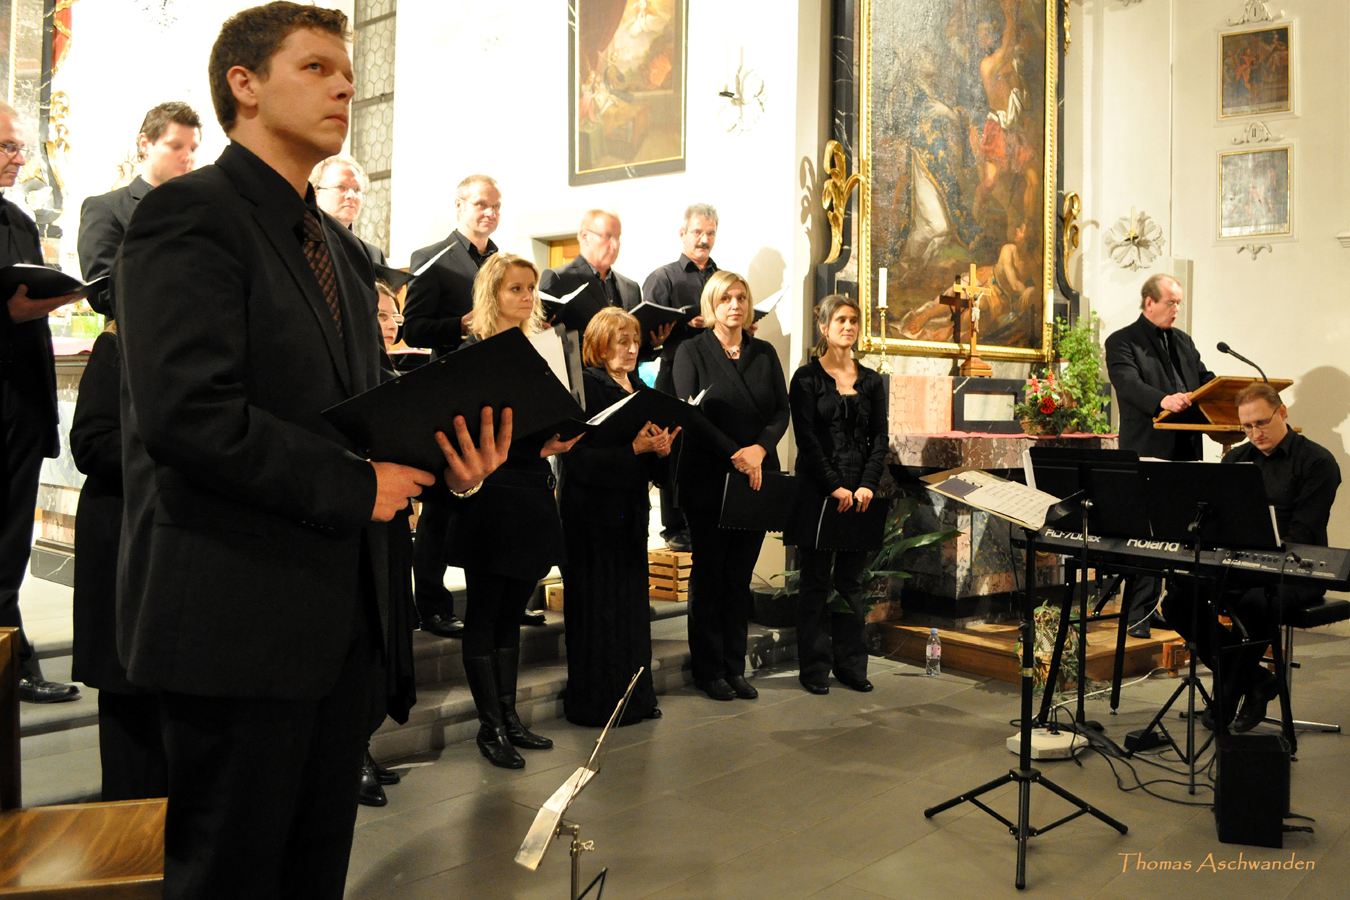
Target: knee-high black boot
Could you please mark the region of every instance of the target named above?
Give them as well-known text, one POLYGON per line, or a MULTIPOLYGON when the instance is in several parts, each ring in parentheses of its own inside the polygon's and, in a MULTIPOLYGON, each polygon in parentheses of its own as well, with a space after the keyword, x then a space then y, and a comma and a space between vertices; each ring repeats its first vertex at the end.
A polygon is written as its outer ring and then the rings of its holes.
POLYGON ((552 749, 553 740, 528 731, 521 722, 516 710, 516 698, 519 655, 519 648, 496 649, 497 685, 506 736, 515 747, 536 750, 552 749))
POLYGON ((494 655, 480 656, 463 656, 463 662, 467 678, 479 715, 481 726, 477 738, 477 745, 483 755, 495 766, 512 769, 519 769, 525 767, 525 760, 517 753, 508 737, 503 718, 503 712, 499 697, 494 655))

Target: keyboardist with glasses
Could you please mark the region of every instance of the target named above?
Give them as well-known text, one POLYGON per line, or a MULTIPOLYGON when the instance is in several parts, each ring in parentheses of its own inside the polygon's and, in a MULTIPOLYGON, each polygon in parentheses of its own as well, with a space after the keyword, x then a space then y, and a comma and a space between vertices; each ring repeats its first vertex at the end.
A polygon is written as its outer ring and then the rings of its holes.
MULTIPOLYGON (((1273 507, 1282 541, 1327 547, 1329 515, 1341 480, 1339 466, 1329 451, 1288 427, 1286 409, 1276 391, 1266 382, 1254 382, 1242 390, 1236 398, 1239 420, 1249 440, 1225 454, 1223 463, 1254 463, 1260 470, 1267 499, 1273 507)), ((1282 584, 1272 587, 1234 586, 1231 577, 1225 606, 1245 628, 1252 645, 1223 654, 1223 709, 1235 732, 1247 732, 1263 720, 1269 701, 1277 695, 1277 678, 1260 664, 1267 647, 1261 640, 1278 640, 1279 605, 1284 610, 1304 608, 1320 602, 1325 591, 1317 587, 1282 584), (1232 718, 1239 696, 1242 700, 1240 711, 1232 718)), ((1162 606, 1165 619, 1184 637, 1196 643, 1199 657, 1213 670, 1217 664, 1212 629, 1213 609, 1201 609, 1199 634, 1190 635, 1192 593, 1184 590, 1169 593, 1162 606)), ((1220 628, 1219 635, 1222 647, 1233 647, 1241 640, 1236 631, 1220 628)), ((1217 724, 1212 710, 1207 710, 1201 722, 1212 730, 1217 724)))

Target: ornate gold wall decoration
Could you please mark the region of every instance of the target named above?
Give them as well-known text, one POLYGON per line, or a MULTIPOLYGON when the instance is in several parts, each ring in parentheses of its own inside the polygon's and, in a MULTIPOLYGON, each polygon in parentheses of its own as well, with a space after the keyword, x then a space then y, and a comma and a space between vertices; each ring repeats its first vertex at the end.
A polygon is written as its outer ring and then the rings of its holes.
POLYGON ((829 177, 822 187, 822 207, 826 211, 831 231, 831 248, 824 264, 836 262, 841 251, 843 235, 843 224, 848 201, 852 193, 862 182, 863 176, 857 172, 847 177, 848 161, 842 145, 835 139, 826 144, 824 160, 829 177))
POLYGON ((1077 290, 1071 282, 1070 258, 1079 248, 1081 239, 1080 228, 1077 221, 1081 213, 1081 197, 1076 191, 1069 191, 1064 194, 1062 217, 1062 261, 1065 284, 1072 290, 1077 290))

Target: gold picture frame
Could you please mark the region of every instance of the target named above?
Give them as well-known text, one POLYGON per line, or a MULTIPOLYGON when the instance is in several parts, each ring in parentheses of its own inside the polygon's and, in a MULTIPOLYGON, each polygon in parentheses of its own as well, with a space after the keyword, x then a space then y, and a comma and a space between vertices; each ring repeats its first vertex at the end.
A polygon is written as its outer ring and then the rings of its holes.
POLYGON ((1276 239, 1290 238, 1293 234, 1294 210, 1293 182, 1294 174, 1293 146, 1283 145, 1221 152, 1219 156, 1219 195, 1217 233, 1219 241, 1249 241, 1255 238, 1276 239))
POLYGON ((1221 33, 1219 37, 1219 119, 1224 120, 1247 116, 1275 117, 1294 112, 1293 45, 1296 38, 1292 22, 1268 27, 1221 33))
POLYGON ((857 280, 863 319, 861 351, 945 357, 965 356, 969 341, 968 309, 959 320, 936 300, 973 262, 982 295, 979 352, 984 359, 1047 361, 1052 353, 1056 242, 1058 32, 1060 4, 1054 0, 861 0, 859 11, 859 170, 862 176, 858 222, 857 280), (878 307, 879 271, 887 269, 886 310, 878 307))

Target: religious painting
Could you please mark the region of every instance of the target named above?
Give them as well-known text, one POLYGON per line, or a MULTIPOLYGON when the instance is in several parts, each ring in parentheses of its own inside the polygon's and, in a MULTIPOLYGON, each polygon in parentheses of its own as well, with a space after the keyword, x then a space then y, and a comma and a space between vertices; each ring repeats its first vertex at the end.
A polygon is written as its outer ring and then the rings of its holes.
POLYGON ((687 0, 569 0, 569 184, 573 186, 600 183, 685 170, 685 84, 687 33, 687 0))
POLYGON ((864 315, 863 350, 937 356, 965 356, 975 319, 979 354, 986 359, 1040 360, 1049 356, 1053 309, 1056 160, 1057 2, 1044 0, 862 0, 860 12, 860 170, 864 173, 858 243, 859 289, 864 315))
POLYGON ((1220 153, 1220 212, 1219 235, 1220 239, 1287 235, 1291 233, 1292 207, 1290 186, 1291 166, 1291 149, 1287 147, 1220 153))
POLYGON ((1290 44, 1290 26, 1278 27, 1220 35, 1221 73, 1220 117, 1229 117, 1291 111, 1290 44))

